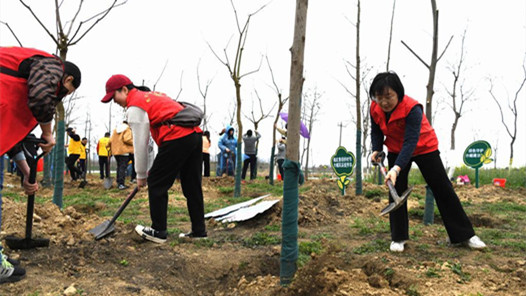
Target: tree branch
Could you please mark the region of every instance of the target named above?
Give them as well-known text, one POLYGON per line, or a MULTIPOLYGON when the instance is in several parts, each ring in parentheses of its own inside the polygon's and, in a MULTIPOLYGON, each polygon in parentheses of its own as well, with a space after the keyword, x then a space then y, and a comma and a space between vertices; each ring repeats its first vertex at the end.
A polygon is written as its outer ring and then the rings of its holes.
MULTIPOLYGON (((74 16, 69 27, 67 34, 67 36, 69 36, 73 27, 74 23, 80 12, 83 4, 84 0, 80 0, 79 6, 77 11, 74 16)), ((66 21, 66 23, 65 26, 67 23, 66 21)))
POLYGON ((123 2, 116 4, 118 0, 114 0, 114 1, 109 8, 102 12, 84 21, 81 21, 78 28, 73 37, 72 36, 68 45, 74 45, 80 41, 97 23, 106 17, 113 8, 123 5, 128 1, 124 0, 123 2), (95 21, 78 39, 74 41, 74 39, 83 24, 88 22, 97 16, 102 14, 102 16, 95 21))
POLYGON ((449 40, 446 46, 443 51, 438 58, 437 61, 439 61, 445 53, 451 42, 454 36, 452 35, 449 40))
POLYGON ((23 6, 27 8, 33 16, 41 26, 51 38, 55 43, 57 46, 58 48, 59 44, 57 38, 52 34, 50 32, 44 25, 41 21, 36 15, 31 8, 31 7, 26 4, 23 0, 19 0, 23 6))
POLYGON ((156 86, 158 82, 159 82, 163 75, 168 63, 168 60, 166 60, 165 64, 158 78, 153 86, 153 90, 155 91, 156 86))
POLYGON ((424 60, 420 58, 420 56, 413 51, 402 39, 401 43, 414 55, 415 55, 415 57, 419 60, 429 69, 430 67, 424 60))
POLYGON ((493 99, 497 104, 498 105, 501 117, 501 121, 503 124, 509 136, 513 138, 513 137, 505 121, 504 116, 501 105, 500 104, 493 93, 493 83, 491 79, 490 81, 490 91, 489 89, 490 94, 493 99))
POLYGON ((0 24, 2 24, 6 25, 9 30, 12 34, 20 46, 21 47, 23 47, 22 43, 20 41, 14 32, 9 25, 10 24, 0 21, 0 24))

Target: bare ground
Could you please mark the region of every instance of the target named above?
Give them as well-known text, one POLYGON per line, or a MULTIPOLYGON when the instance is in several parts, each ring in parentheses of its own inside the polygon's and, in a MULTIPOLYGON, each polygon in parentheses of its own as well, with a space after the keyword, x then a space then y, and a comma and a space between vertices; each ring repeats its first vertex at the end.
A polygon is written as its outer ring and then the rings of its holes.
MULTIPOLYGON (((77 295, 526 295, 526 267, 525 250, 513 248, 508 244, 490 244, 486 251, 472 251, 464 247, 453 247, 445 243, 446 235, 439 217, 435 217, 435 225, 422 226, 421 217, 414 213, 410 219, 412 241, 408 242, 405 253, 395 254, 388 252, 389 234, 387 230, 360 233, 359 221, 370 221, 372 230, 381 222, 389 223, 387 218, 378 219, 377 215, 386 204, 386 190, 381 186, 365 184, 364 192, 381 191, 381 198, 371 199, 355 195, 351 188, 341 197, 334 180, 311 180, 303 186, 307 189, 300 194, 299 212, 300 242, 312 241, 315 236, 324 248, 320 253, 311 253, 310 260, 300 267, 292 284, 288 287, 279 286, 279 267, 280 245, 246 245, 245 239, 258 232, 270 232, 266 226, 281 224, 281 204, 249 221, 226 226, 212 220, 208 221, 209 241, 204 243, 181 241, 173 234, 166 244, 160 245, 145 241, 134 233, 135 224, 117 221, 115 234, 96 242, 87 231, 109 218, 96 215, 105 208, 103 204, 70 206, 61 211, 51 203, 52 190, 44 189, 36 193, 48 201, 36 204, 33 236, 50 238, 52 244, 47 248, 16 251, 7 249, 5 253, 20 259, 27 272, 27 277, 20 282, 0 285, 0 295, 62 295, 67 287, 74 286, 77 295)), ((519 205, 526 204, 526 192, 522 189, 513 190, 487 186, 477 189, 470 185, 456 188, 461 201, 471 204, 466 210, 478 232, 485 230, 505 231, 508 224, 520 225, 523 235, 518 237, 524 241, 525 225, 524 217, 510 217, 503 219, 485 212, 478 206, 487 203, 509 202, 519 205)), ((4 195, 2 237, 9 234, 24 235, 26 204, 4 195)), ((211 178, 204 180, 205 203, 211 202, 223 194, 217 188, 234 185, 232 178, 211 178)), ((149 220, 146 193, 142 190, 133 202, 140 203, 140 217, 149 220)), ((75 184, 65 184, 64 199, 81 191, 75 184)), ((104 191, 101 180, 90 179, 88 189, 104 191)), ((420 208, 417 198, 412 197, 409 202, 409 208, 420 208)), ((417 186, 412 196, 425 195, 425 188, 417 186)), ((184 201, 171 199, 169 205, 184 207, 184 201)), ((5 184, 18 184, 16 179, 8 175, 5 184)), ((177 222, 180 229, 189 229, 189 222, 177 222)), ((4 193, 21 191, 16 186, 4 189, 4 193)), ((125 193, 116 191, 113 194, 125 197, 125 193)), ((172 189, 180 195, 177 183, 172 189)), ((280 231, 274 231, 275 236, 280 236, 280 231)))

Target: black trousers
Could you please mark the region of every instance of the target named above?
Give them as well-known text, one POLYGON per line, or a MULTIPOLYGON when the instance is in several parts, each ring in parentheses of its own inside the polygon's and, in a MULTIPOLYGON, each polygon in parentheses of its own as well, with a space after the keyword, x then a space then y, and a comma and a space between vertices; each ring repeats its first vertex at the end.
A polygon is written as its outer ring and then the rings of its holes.
MULTIPOLYGON (((443 222, 452 244, 453 243, 459 243, 467 240, 475 235, 474 229, 459 200, 447 175, 440 157, 440 152, 437 150, 430 153, 412 157, 408 165, 402 169, 396 181, 395 187, 398 194, 402 194, 408 187, 408 175, 413 161, 417 164, 424 179, 432 191, 443 222)), ((390 220, 391 236, 393 241, 401 241, 409 239, 409 225, 407 209, 407 202, 404 205, 390 213, 390 220)), ((389 167, 393 166, 398 154, 388 153, 388 159, 389 167)), ((388 198, 392 202, 392 196, 388 198)))
POLYGON ((67 158, 66 163, 67 167, 70 172, 71 177, 73 180, 77 180, 78 178, 82 176, 82 171, 77 167, 75 165, 76 162, 80 156, 79 154, 70 154, 67 158))
POLYGON ((120 185, 125 185, 125 181, 127 165, 129 160, 129 156, 127 155, 115 155, 115 158, 117 162, 117 184, 120 185))
POLYGON ((249 164, 250 166, 250 180, 252 180, 256 178, 255 173, 255 169, 257 161, 257 158, 255 154, 247 154, 248 158, 244 160, 242 172, 242 177, 240 177, 244 180, 246 176, 246 172, 248 168, 249 164))
POLYGON ((168 189, 169 191, 179 172, 183 194, 187 200, 187 206, 192 226, 192 232, 197 233, 202 233, 206 232, 204 216, 204 205, 201 181, 202 167, 202 133, 193 133, 182 138, 165 142, 160 145, 158 153, 155 159, 147 180, 152 228, 159 231, 167 230, 168 189))
POLYGON ((82 172, 82 176, 86 175, 86 159, 79 159, 78 168, 79 166, 79 168, 82 172))
POLYGON ((100 178, 103 179, 106 177, 109 177, 110 170, 108 162, 108 157, 106 156, 99 156, 99 164, 100 174, 100 178))
POLYGON ((280 174, 282 178, 282 180, 284 176, 284 172, 283 165, 284 159, 278 159, 277 161, 279 174, 280 174))
POLYGON ((204 168, 203 176, 208 177, 210 176, 210 154, 208 153, 202 153, 204 168))
POLYGON ((137 179, 136 178, 136 173, 134 165, 135 165, 134 154, 132 153, 133 154, 129 154, 129 159, 131 162, 131 180, 137 179))

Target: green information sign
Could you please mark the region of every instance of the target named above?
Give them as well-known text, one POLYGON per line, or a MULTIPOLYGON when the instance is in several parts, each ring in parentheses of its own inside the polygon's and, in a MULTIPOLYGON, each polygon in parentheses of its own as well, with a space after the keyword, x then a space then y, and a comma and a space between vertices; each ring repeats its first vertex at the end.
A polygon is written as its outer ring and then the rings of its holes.
POLYGON ((475 169, 476 188, 480 187, 479 186, 479 168, 483 166, 483 164, 487 164, 492 162, 494 159, 490 158, 492 154, 492 150, 490 144, 486 141, 480 140, 474 142, 467 147, 464 152, 463 156, 463 160, 466 165, 470 167, 475 169))
POLYGON ((472 143, 468 146, 464 152, 463 160, 466 165, 473 168, 480 168, 483 164, 487 164, 493 161, 490 157, 492 154, 492 150, 490 144, 486 141, 481 140, 472 143))
POLYGON ((345 187, 351 182, 348 178, 353 172, 356 161, 354 154, 352 152, 348 152, 343 146, 339 146, 336 152, 331 158, 331 166, 335 173, 339 177, 337 183, 343 195, 345 194, 345 187))

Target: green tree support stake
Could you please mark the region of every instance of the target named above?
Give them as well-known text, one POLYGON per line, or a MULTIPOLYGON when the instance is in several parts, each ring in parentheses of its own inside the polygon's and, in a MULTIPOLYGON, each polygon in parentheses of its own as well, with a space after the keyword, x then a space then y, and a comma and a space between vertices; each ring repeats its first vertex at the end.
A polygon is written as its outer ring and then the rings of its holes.
POLYGON ((425 204, 424 215, 423 219, 424 225, 430 225, 434 223, 434 196, 432 191, 428 185, 426 185, 426 193, 425 204))
POLYGON ((275 146, 273 145, 271 150, 271 154, 269 168, 269 183, 270 185, 274 185, 274 181, 273 177, 274 171, 274 162, 275 150, 275 146))
POLYGON ((64 174, 65 154, 64 144, 65 142, 65 124, 63 120, 59 120, 57 126, 57 136, 55 148, 55 162, 54 160, 55 174, 54 183, 55 183, 53 199, 53 203, 57 205, 61 210, 63 205, 62 203, 63 187, 64 174))
POLYGON ((51 152, 44 156, 44 166, 43 170, 44 172, 44 176, 42 181, 42 185, 47 188, 51 187, 52 186, 51 179, 51 163, 53 158, 52 157, 52 150, 51 152))
POLYGON ((298 209, 299 189, 298 184, 302 184, 304 180, 303 179, 299 163, 285 159, 283 166, 284 170, 283 187, 283 199, 282 222, 282 244, 280 260, 280 284, 284 286, 289 285, 291 282, 297 269, 298 249, 298 209))
POLYGON ((362 180, 362 171, 361 158, 362 160, 361 153, 361 134, 362 134, 360 129, 358 129, 356 133, 356 172, 355 170, 356 176, 356 189, 355 191, 356 195, 362 195, 363 193, 362 180))
POLYGON ((236 161, 235 178, 235 182, 234 197, 240 197, 241 195, 241 186, 242 158, 242 144, 238 143, 236 150, 236 161))
POLYGON ((479 168, 477 168, 479 167, 475 168, 475 176, 476 184, 476 188, 479 188, 479 168))

